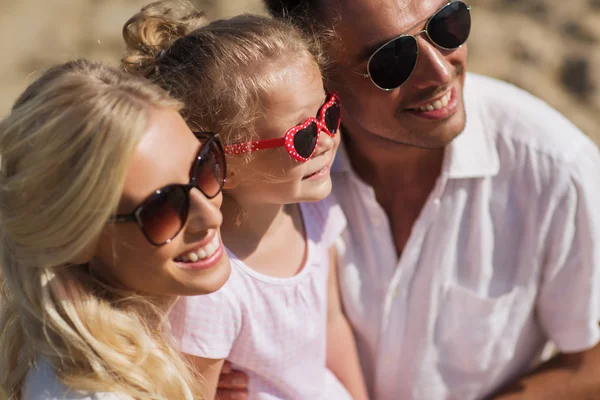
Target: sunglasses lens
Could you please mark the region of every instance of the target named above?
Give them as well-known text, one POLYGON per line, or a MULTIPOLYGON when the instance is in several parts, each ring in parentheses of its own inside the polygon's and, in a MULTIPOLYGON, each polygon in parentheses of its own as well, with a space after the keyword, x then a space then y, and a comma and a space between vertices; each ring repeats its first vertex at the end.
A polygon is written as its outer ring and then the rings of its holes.
POLYGON ((317 125, 314 121, 305 128, 298 131, 297 132, 294 137, 294 147, 296 151, 301 157, 305 158, 309 158, 312 154, 316 146, 317 141, 318 129, 317 125))
POLYGON ((143 229, 149 240, 155 244, 163 244, 177 235, 183 226, 187 218, 188 208, 188 197, 184 188, 180 186, 171 186, 162 189, 160 193, 153 195, 143 206, 142 210, 139 215, 143 229))
POLYGON ((335 134, 339 127, 340 121, 340 108, 339 103, 336 101, 326 110, 324 118, 325 124, 330 133, 335 134))
POLYGON ((224 184, 226 171, 225 158, 222 148, 215 140, 211 140, 208 144, 208 148, 201 151, 201 157, 197 163, 194 175, 196 180, 197 187, 207 198, 213 198, 219 194, 224 184))
POLYGON ((371 58, 368 64, 368 72, 373 82, 378 86, 384 89, 393 89, 398 87, 404 83, 410 76, 416 64, 418 48, 416 39, 411 36, 403 36, 393 40, 378 50, 371 58))
POLYGON ((468 38, 471 26, 471 21, 470 12, 466 4, 459 1, 451 3, 436 13, 431 19, 428 25, 428 34, 432 41, 442 48, 451 49, 457 48, 464 44, 468 38))

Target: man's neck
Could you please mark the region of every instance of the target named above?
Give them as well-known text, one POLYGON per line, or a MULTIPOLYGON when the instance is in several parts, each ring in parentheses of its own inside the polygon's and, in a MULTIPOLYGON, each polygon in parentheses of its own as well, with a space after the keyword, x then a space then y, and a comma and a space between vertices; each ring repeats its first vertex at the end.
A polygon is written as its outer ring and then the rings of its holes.
POLYGON ((362 140, 357 141, 347 135, 343 142, 353 169, 361 179, 373 188, 377 201, 381 206, 388 217, 396 245, 397 255, 401 255, 412 231, 413 226, 435 186, 441 171, 444 155, 444 149, 424 149, 403 145, 376 137, 364 135, 362 140))
POLYGON ((358 136, 346 135, 343 141, 348 157, 353 169, 361 179, 374 188, 387 188, 391 190, 412 187, 428 187, 439 177, 444 156, 444 148, 428 149, 405 145, 396 142, 371 135, 358 136))

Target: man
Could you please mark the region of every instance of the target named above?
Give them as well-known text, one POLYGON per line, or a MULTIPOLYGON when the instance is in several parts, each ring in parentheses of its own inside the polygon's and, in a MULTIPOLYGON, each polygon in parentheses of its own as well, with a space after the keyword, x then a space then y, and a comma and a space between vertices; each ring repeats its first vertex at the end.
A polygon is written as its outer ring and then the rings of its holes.
POLYGON ((341 260, 339 276, 345 310, 353 326, 371 398, 379 400, 404 399, 600 399, 600 333, 598 325, 600 306, 600 179, 600 158, 597 147, 559 114, 540 101, 508 84, 466 73, 470 10, 463 2, 440 0, 265 0, 272 14, 291 17, 308 30, 329 29, 326 51, 333 61, 327 88, 339 92, 342 101, 343 141, 333 172, 334 192, 348 217, 349 227, 338 247, 341 260), (544 347, 552 342, 560 353, 540 365, 544 347))

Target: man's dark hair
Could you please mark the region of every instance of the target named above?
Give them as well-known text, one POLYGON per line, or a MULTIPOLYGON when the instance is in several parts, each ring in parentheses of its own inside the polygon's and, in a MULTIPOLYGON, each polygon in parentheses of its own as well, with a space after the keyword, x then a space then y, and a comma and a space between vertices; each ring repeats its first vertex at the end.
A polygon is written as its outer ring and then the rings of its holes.
POLYGON ((315 22, 316 11, 319 5, 318 4, 319 0, 264 0, 265 5, 272 16, 290 18, 298 22, 300 21, 307 22, 307 18, 315 22))

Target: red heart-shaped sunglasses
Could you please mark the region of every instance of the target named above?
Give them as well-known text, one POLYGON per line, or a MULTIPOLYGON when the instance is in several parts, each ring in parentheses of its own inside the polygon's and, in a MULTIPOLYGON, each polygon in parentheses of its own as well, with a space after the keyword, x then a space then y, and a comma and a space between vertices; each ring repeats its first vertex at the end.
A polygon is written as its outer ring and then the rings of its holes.
POLYGON ((285 135, 280 138, 260 140, 223 146, 226 154, 233 155, 280 147, 284 146, 291 157, 301 162, 304 162, 311 158, 316 148, 321 130, 333 138, 340 126, 341 115, 340 108, 340 100, 337 93, 331 93, 326 98, 324 103, 319 109, 316 116, 307 118, 304 122, 293 127, 286 131, 285 135))

